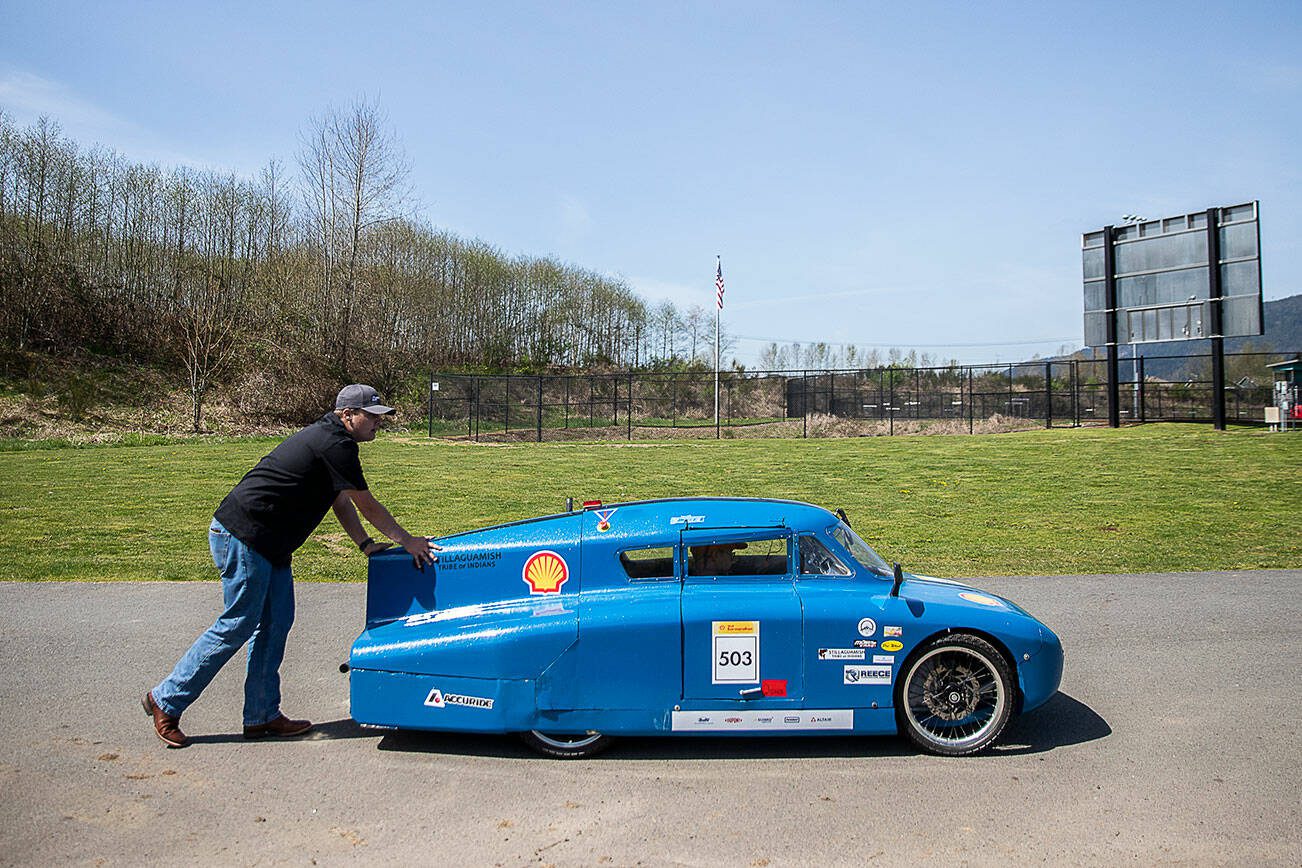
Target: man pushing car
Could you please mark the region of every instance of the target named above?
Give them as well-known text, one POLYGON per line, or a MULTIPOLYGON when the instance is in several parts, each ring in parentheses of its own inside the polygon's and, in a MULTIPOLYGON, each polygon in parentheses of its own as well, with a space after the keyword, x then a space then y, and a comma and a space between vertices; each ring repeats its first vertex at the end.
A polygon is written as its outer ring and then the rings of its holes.
POLYGON ((410 535, 371 493, 362 472, 357 444, 373 440, 384 416, 394 412, 369 385, 352 384, 339 391, 333 411, 283 441, 245 475, 215 511, 209 531, 210 552, 220 574, 225 609, 212 626, 197 639, 168 676, 141 699, 145 712, 152 716, 156 734, 170 748, 184 748, 190 741, 179 728, 179 719, 239 648, 248 643, 242 734, 247 738, 300 736, 311 728, 310 721, 289 719, 281 712, 279 671, 294 613, 291 556, 317 527, 329 508, 361 551, 368 556, 389 547, 368 537, 357 515, 359 510, 371 525, 410 553, 419 567, 432 562, 435 546, 427 538, 410 535))

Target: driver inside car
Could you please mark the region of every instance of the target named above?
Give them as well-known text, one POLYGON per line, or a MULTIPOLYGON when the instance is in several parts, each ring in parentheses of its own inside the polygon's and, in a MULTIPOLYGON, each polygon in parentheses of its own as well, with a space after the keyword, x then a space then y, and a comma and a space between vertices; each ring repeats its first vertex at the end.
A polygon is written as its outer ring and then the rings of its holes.
POLYGON ((691 574, 701 576, 719 576, 732 574, 737 562, 735 550, 747 548, 747 543, 729 543, 704 546, 692 547, 691 552, 692 557, 691 574))

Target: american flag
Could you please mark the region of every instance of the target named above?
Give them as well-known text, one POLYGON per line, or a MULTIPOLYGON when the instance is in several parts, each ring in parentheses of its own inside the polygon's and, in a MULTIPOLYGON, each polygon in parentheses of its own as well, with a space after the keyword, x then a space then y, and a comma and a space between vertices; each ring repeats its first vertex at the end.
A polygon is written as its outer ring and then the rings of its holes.
POLYGON ((716 286, 717 292, 716 294, 717 306, 719 310, 723 310, 724 286, 724 281, 721 268, 721 259, 718 260, 716 274, 716 286))

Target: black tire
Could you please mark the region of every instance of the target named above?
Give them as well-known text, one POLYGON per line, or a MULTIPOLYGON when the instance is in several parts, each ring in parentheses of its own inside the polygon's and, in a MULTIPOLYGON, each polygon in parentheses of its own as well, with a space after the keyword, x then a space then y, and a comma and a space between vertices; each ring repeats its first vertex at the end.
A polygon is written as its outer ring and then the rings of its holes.
POLYGON ((612 743, 612 738, 595 731, 565 734, 559 733, 547 733, 535 730, 520 733, 521 739, 534 750, 550 757, 564 759, 576 759, 594 756, 607 748, 612 743))
POLYGON ((999 738, 1011 717, 1015 704, 1015 683, 1010 664, 992 644, 975 635, 958 633, 936 637, 923 645, 911 659, 896 688, 896 717, 900 731, 925 752, 945 756, 966 756, 986 750, 999 738))

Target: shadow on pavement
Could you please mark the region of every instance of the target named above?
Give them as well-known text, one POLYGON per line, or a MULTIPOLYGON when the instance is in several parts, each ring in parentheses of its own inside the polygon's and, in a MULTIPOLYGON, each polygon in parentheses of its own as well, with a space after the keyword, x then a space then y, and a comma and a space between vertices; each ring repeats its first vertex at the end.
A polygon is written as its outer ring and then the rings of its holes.
MULTIPOLYGON (((903 738, 890 736, 708 737, 662 737, 619 737, 602 756, 624 760, 721 759, 898 757, 921 753, 903 738)), ((1108 737, 1112 730, 1105 720, 1085 704, 1061 692, 1039 708, 1012 721, 991 754, 1012 756, 1038 753, 1108 737)), ((385 733, 376 748, 386 751, 446 754, 502 758, 536 758, 540 756, 511 735, 417 731, 393 731, 385 733)), ((375 736, 376 730, 365 730, 348 720, 337 724, 351 724, 358 733, 341 737, 375 736)))
MULTIPOLYGON (((363 728, 349 717, 337 720, 315 724, 312 730, 302 736, 286 739, 271 737, 260 739, 267 742, 292 741, 330 740, 361 738, 377 738, 384 734, 381 730, 363 728)), ((189 736, 192 744, 217 744, 246 742, 241 732, 189 736)))
POLYGON ((1112 730, 1108 723, 1089 706, 1060 691, 1042 706, 1013 720, 992 752, 998 755, 1016 755, 1046 752, 1054 749, 1101 739, 1110 735, 1112 730))

